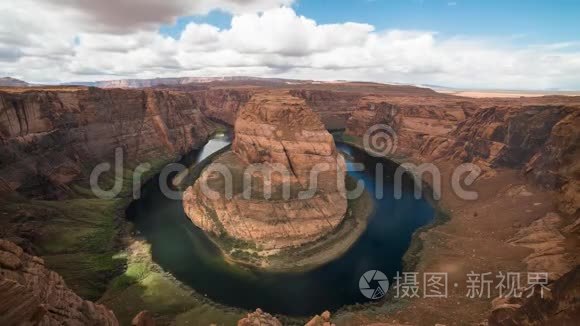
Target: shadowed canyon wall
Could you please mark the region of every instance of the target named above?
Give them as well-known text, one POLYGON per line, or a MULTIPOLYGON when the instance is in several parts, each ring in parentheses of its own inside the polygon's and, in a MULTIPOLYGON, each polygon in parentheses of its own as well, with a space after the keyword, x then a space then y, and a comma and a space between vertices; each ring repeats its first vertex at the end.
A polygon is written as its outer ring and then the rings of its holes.
POLYGON ((67 287, 61 276, 45 267, 43 259, 27 254, 18 246, 8 241, 0 239, 0 324, 5 325, 119 325, 114 313, 104 306, 84 300, 67 287))
POLYGON ((205 142, 213 127, 200 110, 201 100, 187 93, 147 90, 130 90, 86 88, 48 91, 34 91, 19 93, 0 92, 0 141, 3 149, 0 153, 0 188, 5 192, 16 190, 23 192, 35 186, 49 186, 53 192, 74 180, 87 178, 86 170, 103 161, 111 161, 117 147, 123 149, 125 162, 138 163, 154 159, 171 158, 186 153, 205 142))
POLYGON ((520 106, 496 106, 477 108, 463 103, 456 107, 443 105, 439 107, 411 107, 405 104, 398 104, 387 97, 366 97, 361 98, 356 110, 347 121, 347 134, 363 137, 370 126, 384 124, 391 126, 396 134, 398 142, 397 152, 393 156, 414 157, 420 161, 455 160, 459 162, 471 162, 477 164, 488 174, 493 174, 494 170, 500 168, 518 169, 537 184, 546 189, 562 190, 560 209, 567 214, 575 214, 580 208, 579 188, 580 172, 580 130, 580 106, 574 105, 525 104, 520 106))

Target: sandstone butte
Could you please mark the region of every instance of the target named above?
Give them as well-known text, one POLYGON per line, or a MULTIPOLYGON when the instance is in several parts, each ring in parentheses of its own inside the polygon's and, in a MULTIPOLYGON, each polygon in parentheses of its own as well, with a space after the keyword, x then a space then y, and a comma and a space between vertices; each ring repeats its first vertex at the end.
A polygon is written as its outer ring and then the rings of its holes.
POLYGON ((251 196, 244 196, 242 188, 234 189, 233 198, 229 200, 223 191, 215 198, 202 191, 201 182, 206 182, 213 189, 223 189, 223 178, 210 169, 205 170, 195 184, 186 190, 183 197, 184 210, 194 224, 202 229, 215 235, 228 237, 250 243, 262 250, 281 249, 299 246, 317 240, 334 230, 344 218, 347 208, 344 183, 345 175, 345 161, 336 148, 333 138, 325 128, 319 117, 306 104, 304 100, 285 93, 255 94, 241 110, 235 123, 235 134, 231 153, 224 154, 213 163, 227 163, 234 176, 234 184, 238 185, 242 183, 244 171, 251 176, 251 196), (323 171, 318 174, 316 192, 311 196, 299 196, 300 192, 310 189, 310 172, 318 163, 323 171), (266 199, 264 186, 271 184, 271 197, 266 199), (284 186, 291 190, 288 196, 284 197, 284 186), (271 173, 271 183, 265 177, 271 173), (275 171, 287 171, 286 175, 275 171), (249 166, 256 169, 253 173, 249 166))

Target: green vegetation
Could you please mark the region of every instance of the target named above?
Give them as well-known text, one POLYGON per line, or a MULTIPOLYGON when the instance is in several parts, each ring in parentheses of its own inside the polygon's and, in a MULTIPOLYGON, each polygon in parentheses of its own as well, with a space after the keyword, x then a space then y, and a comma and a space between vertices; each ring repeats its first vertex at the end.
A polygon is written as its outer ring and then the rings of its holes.
MULTIPOLYGON (((124 217, 125 209, 132 199, 133 187, 133 172, 137 166, 126 165, 122 176, 116 176, 112 173, 103 173, 99 179, 99 186, 103 189, 111 189, 116 182, 121 182, 122 190, 115 199, 97 199, 91 190, 87 180, 80 180, 69 186, 65 200, 45 200, 31 199, 14 194, 0 203, 0 235, 19 235, 29 240, 33 250, 44 259, 48 267, 61 275, 69 287, 83 298, 103 303, 113 310, 122 325, 129 325, 133 317, 141 310, 149 310, 154 314, 158 325, 174 324, 181 325, 193 325, 214 323, 218 325, 232 325, 245 314, 242 310, 227 308, 216 304, 184 287, 152 261, 149 244, 129 236, 133 227, 124 217)), ((142 174, 141 184, 158 172, 172 158, 159 158, 149 162, 151 168, 142 174)), ((218 126, 217 130, 223 132, 227 130, 218 126)), ((88 168, 84 175, 90 175, 88 168)))
MULTIPOLYGON (((0 227, 9 230, 8 234, 25 234, 32 244, 35 252, 43 257, 48 267, 59 273, 64 279, 69 287, 82 297, 91 300, 97 300, 105 291, 110 280, 122 272, 126 263, 126 258, 118 254, 121 246, 119 240, 127 225, 124 218, 124 211, 129 203, 132 194, 134 165, 124 170, 123 175, 117 177, 110 173, 103 174, 100 179, 100 186, 104 189, 110 189, 116 181, 122 182, 122 191, 116 198, 110 199, 95 198, 86 179, 70 186, 65 200, 36 200, 14 195, 0 206, 0 227)), ((167 163, 168 159, 158 159, 151 162, 151 169, 142 175, 142 183, 167 163)), ((86 176, 91 173, 86 171, 86 176)))
POLYGON ((254 243, 231 237, 224 233, 220 236, 214 237, 216 241, 218 241, 220 246, 223 250, 230 251, 234 249, 245 249, 256 250, 258 246, 254 243))
POLYGON ((193 308, 184 313, 177 316, 175 320, 175 326, 198 325, 215 325, 219 326, 236 325, 238 320, 244 316, 239 311, 230 311, 223 307, 217 307, 210 304, 203 305, 200 305, 193 308))
POLYGON ((114 274, 119 272, 124 264, 123 259, 114 256, 117 250, 117 239, 119 232, 117 216, 123 206, 120 200, 83 199, 62 200, 58 201, 32 200, 18 198, 2 205, 2 210, 5 215, 12 216, 19 220, 11 220, 17 227, 32 230, 36 236, 33 242, 34 248, 45 260, 49 268, 53 269, 61 274, 69 286, 80 295, 89 299, 98 299, 105 289, 108 281, 114 274))
POLYGON ((230 256, 235 259, 237 260, 248 261, 253 261, 259 258, 258 254, 254 251, 250 251, 238 249, 235 249, 231 251, 230 256))
POLYGON ((342 141, 349 143, 362 144, 362 141, 360 137, 358 137, 350 135, 342 134, 341 137, 342 137, 342 141))
POLYGON ((230 129, 226 126, 220 123, 214 122, 212 122, 214 126, 215 129, 213 135, 220 134, 226 134, 229 130, 230 129))
POLYGON ((109 288, 110 291, 121 291, 131 286, 140 282, 148 276, 151 272, 151 268, 147 262, 132 261, 127 263, 127 267, 124 273, 117 277, 110 283, 109 288))
POLYGON ((157 322, 161 325, 173 323, 176 319, 178 325, 198 325, 201 320, 225 325, 229 325, 238 320, 242 314, 241 310, 225 308, 214 303, 180 285, 172 276, 162 271, 160 267, 151 260, 150 245, 143 241, 133 240, 124 253, 127 263, 127 267, 123 274, 116 277, 111 283, 109 288, 100 301, 113 310, 122 325, 128 325, 135 314, 142 310, 149 310, 155 317, 157 322))
POLYGON ((217 214, 213 208, 208 206, 203 202, 201 198, 197 198, 198 205, 202 206, 204 207, 206 212, 207 212, 207 216, 213 223, 217 229, 217 230, 223 234, 225 234, 225 230, 222 223, 221 222, 217 216, 217 214))

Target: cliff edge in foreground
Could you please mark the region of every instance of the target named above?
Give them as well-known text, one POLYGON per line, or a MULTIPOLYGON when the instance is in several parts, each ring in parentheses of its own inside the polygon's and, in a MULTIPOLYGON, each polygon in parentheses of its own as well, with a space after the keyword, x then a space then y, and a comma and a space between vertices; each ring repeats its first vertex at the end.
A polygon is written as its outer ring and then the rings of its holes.
POLYGON ((11 242, 0 239, 0 325, 119 325, 115 315, 104 306, 82 299, 67 287, 61 276, 45 267, 43 259, 24 253, 22 249, 11 242))

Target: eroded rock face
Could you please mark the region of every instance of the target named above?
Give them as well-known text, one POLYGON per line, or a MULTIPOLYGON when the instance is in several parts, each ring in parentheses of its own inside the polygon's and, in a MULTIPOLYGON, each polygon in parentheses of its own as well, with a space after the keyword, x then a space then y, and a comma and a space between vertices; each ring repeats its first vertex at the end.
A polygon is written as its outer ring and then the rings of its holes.
POLYGON ((216 89, 198 93, 203 100, 204 104, 202 109, 205 115, 214 119, 225 123, 229 125, 233 126, 236 120, 237 115, 240 109, 246 104, 253 94, 250 90, 244 89, 239 90, 235 89, 216 89))
MULTIPOLYGON (((538 162, 526 168, 527 171, 539 166, 541 162, 547 163, 535 171, 537 181, 549 188, 556 188, 560 182, 556 176, 549 177, 549 169, 560 164, 560 157, 566 158, 575 155, 572 140, 555 140, 553 145, 546 149, 546 145, 558 134, 555 126, 574 114, 575 108, 563 106, 524 106, 522 107, 491 107, 479 110, 472 116, 458 123, 457 128, 446 134, 430 138, 420 147, 420 155, 431 159, 450 158, 465 162, 476 162, 484 167, 492 168, 503 167, 522 169, 529 163, 538 162), (558 152, 551 155, 551 151, 558 152)), ((573 132, 567 137, 575 137, 573 132)))
POLYGON ((297 89, 295 90, 289 90, 291 95, 304 99, 309 107, 315 112, 319 114, 327 129, 337 129, 344 128, 346 122, 351 115, 363 94, 359 93, 339 91, 323 90, 313 90, 297 89))
POLYGON ((305 324, 305 326, 335 326, 335 325, 331 320, 331 313, 328 311, 324 311, 322 314, 314 316, 310 321, 305 324))
POLYGON ((542 188, 560 191, 558 207, 563 213, 573 215, 580 209, 580 155, 580 130, 580 108, 572 106, 548 105, 531 105, 519 107, 492 107, 483 109, 459 124, 457 129, 446 135, 431 137, 420 149, 421 156, 431 159, 445 159, 450 157, 463 162, 472 162, 478 165, 485 171, 492 171, 498 168, 511 168, 519 170, 542 188))
POLYGON ((555 124, 551 130, 550 136, 537 153, 530 159, 525 168, 525 172, 533 178, 538 183, 549 189, 558 188, 558 185, 562 185, 560 192, 560 200, 557 207, 563 212, 572 215, 580 211, 580 112, 580 108, 568 108, 566 115, 555 124))
POLYGON ((557 279, 574 267, 574 258, 570 256, 566 249, 566 238, 560 229, 563 222, 562 218, 555 212, 550 212, 527 227, 521 228, 513 238, 509 240, 509 243, 526 247, 532 249, 534 252, 524 259, 529 271, 550 271, 549 275, 550 279, 557 279))
POLYGON ((346 134, 362 137, 369 128, 378 123, 383 123, 392 127, 398 136, 398 143, 396 155, 413 158, 420 162, 445 161, 469 162, 477 164, 487 174, 493 174, 497 168, 510 168, 519 170, 536 184, 546 189, 556 190, 560 192, 558 207, 560 211, 568 215, 575 215, 580 209, 580 144, 580 108, 574 103, 578 99, 570 98, 568 103, 562 99, 551 98, 510 100, 515 104, 508 105, 509 101, 489 100, 489 102, 506 102, 501 105, 487 105, 477 109, 476 102, 436 102, 430 106, 426 104, 412 104, 400 99, 376 96, 366 96, 361 99, 356 109, 348 121, 346 134), (394 103, 398 109, 396 115, 382 114, 381 105, 387 106, 387 103, 394 103))
POLYGON ((275 317, 269 314, 264 312, 258 308, 255 312, 247 314, 245 318, 240 319, 237 324, 239 326, 253 326, 257 325, 264 326, 282 326, 282 323, 275 317))
POLYGON ((580 295, 580 268, 578 266, 557 280, 549 285, 549 289, 540 290, 538 285, 533 292, 530 290, 523 294, 521 298, 499 298, 494 301, 492 311, 488 320, 490 326, 502 325, 576 325, 580 315, 580 302, 577 300, 580 295))
POLYGON ((45 267, 44 262, 41 258, 24 253, 22 249, 11 242, 0 239, 0 324, 5 325, 119 325, 114 314, 104 306, 82 299, 67 287, 61 276, 45 267))
POLYGON ((397 131, 400 129, 402 122, 402 116, 398 107, 379 97, 373 97, 369 96, 361 99, 356 108, 347 122, 346 134, 350 135, 363 136, 370 127, 381 124, 386 125, 393 129, 393 131, 397 131))
POLYGON ((530 105, 521 107, 495 107, 484 109, 462 123, 446 140, 448 145, 441 155, 449 155, 462 161, 473 162, 488 170, 503 167, 519 169, 536 184, 543 188, 560 191, 558 206, 561 212, 571 215, 576 214, 580 208, 580 149, 578 145, 580 141, 580 108, 574 106, 554 105, 530 105))
POLYGON ((152 315, 149 311, 145 310, 140 312, 132 319, 131 325, 134 326, 154 326, 157 324, 156 323, 152 315))
POLYGON ((310 110, 303 100, 283 93, 256 94, 241 111, 235 125, 235 134, 232 153, 222 155, 215 163, 225 163, 233 174, 233 184, 244 186, 233 190, 233 200, 228 200, 225 191, 216 199, 202 189, 201 184, 219 185, 218 189, 223 189, 223 182, 218 182, 219 176, 208 170, 204 171, 193 187, 188 188, 184 195, 184 207, 187 214, 198 227, 218 235, 224 235, 255 244, 262 249, 278 249, 301 245, 318 239, 334 229, 343 220, 347 207, 344 184, 345 172, 344 158, 338 154, 332 137, 325 129, 319 117, 310 110), (312 175, 317 179, 316 184, 311 183, 311 171, 317 169, 320 173, 312 175), (309 195, 300 192, 309 190, 311 185, 315 190, 309 195), (267 190, 267 186, 271 186, 271 194, 267 190), (249 192, 244 194, 244 188, 249 192))
MULTIPOLYGON (((446 106, 412 105, 399 100, 391 101, 388 97, 369 96, 362 98, 347 124, 346 134, 362 137, 369 128, 378 123, 383 123, 392 127, 398 136, 397 154, 406 157, 412 157, 424 163, 439 160, 476 163, 485 173, 493 174, 496 168, 510 168, 519 170, 543 188, 561 191, 559 207, 562 212, 572 215, 580 209, 580 145, 580 108, 574 105, 529 104, 515 105, 499 105, 476 108, 473 103, 450 103, 446 106), (396 103, 397 115, 382 113, 389 112, 387 103, 396 103)), ((535 100, 542 103, 550 99, 535 100)))
POLYGON ((453 154, 465 160, 472 160, 477 157, 486 161, 493 166, 503 166, 513 168, 520 168, 533 157, 550 137, 553 126, 568 113, 568 108, 556 106, 528 106, 524 107, 513 107, 509 108, 493 107, 481 110, 472 117, 459 124, 458 128, 450 134, 456 139, 456 145, 451 149, 455 151, 453 154))
MULTIPOLYGON (((392 130, 385 133, 383 129, 376 131, 382 133, 392 140, 396 137, 396 149, 389 155, 404 157, 415 157, 421 155, 423 147, 427 144, 431 144, 434 152, 442 151, 445 147, 446 138, 442 137, 455 129, 456 125, 474 110, 472 105, 458 101, 441 103, 434 98, 431 104, 430 99, 404 98, 391 97, 374 95, 362 97, 357 104, 356 109, 347 122, 346 134, 359 137, 365 136, 374 125, 388 125, 392 130), (435 140, 436 144, 431 142, 435 140)), ((368 135, 375 135, 374 131, 368 135)))
POLYGON ((141 163, 152 159, 169 158, 186 153, 206 140, 213 128, 201 111, 199 101, 193 95, 168 91, 79 88, 71 88, 60 90, 35 91, 16 93, 0 92, 0 140, 2 147, 0 154, 0 191, 23 191, 27 188, 40 189, 39 183, 51 185, 53 194, 70 182, 87 177, 84 170, 102 162, 111 161, 118 146, 123 149, 125 163, 141 163))
POLYGON ((337 153, 333 138, 326 130, 319 117, 308 108, 303 100, 294 97, 275 94, 257 95, 253 98, 239 115, 235 125, 235 135, 233 145, 233 151, 245 162, 249 164, 256 164, 263 163, 283 165, 302 186, 307 187, 311 170, 318 164, 326 164, 329 171, 321 176, 330 178, 320 182, 319 186, 330 192, 337 190, 336 178, 337 173, 344 175, 343 161, 337 153))

